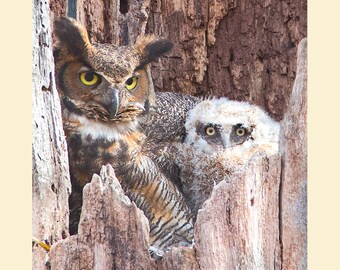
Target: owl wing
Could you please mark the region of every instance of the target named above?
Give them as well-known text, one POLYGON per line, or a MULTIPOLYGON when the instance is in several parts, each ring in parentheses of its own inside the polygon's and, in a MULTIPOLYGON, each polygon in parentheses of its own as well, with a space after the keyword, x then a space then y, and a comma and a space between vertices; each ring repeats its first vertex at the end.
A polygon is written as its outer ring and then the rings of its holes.
POLYGON ((131 153, 131 145, 127 145, 125 141, 121 141, 119 146, 120 150, 118 162, 114 168, 117 176, 119 177, 122 187, 128 195, 144 213, 150 222, 150 233, 151 249, 160 255, 171 246, 178 243, 190 245, 193 239, 193 225, 191 216, 191 212, 186 203, 182 194, 174 183, 167 178, 152 159, 140 151, 139 144, 131 153))
POLYGON ((145 134, 146 138, 142 151, 155 162, 165 176, 173 182, 181 189, 181 182, 179 178, 179 166, 175 163, 178 144, 182 143, 185 136, 185 129, 184 125, 188 111, 194 107, 200 100, 199 98, 178 93, 164 92, 156 92, 156 105, 150 113, 140 120, 141 131, 145 134))

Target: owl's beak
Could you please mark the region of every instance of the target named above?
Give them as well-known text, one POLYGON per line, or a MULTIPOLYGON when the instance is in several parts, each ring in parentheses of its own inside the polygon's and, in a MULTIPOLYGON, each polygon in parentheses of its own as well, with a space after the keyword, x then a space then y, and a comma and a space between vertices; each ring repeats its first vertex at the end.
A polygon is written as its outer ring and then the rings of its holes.
POLYGON ((223 149, 227 149, 229 144, 229 140, 228 136, 224 135, 226 134, 221 134, 221 138, 223 147, 223 149))
POLYGON ((110 117, 113 118, 117 115, 118 110, 119 106, 119 93, 117 88, 113 88, 112 90, 111 103, 109 105, 108 110, 110 114, 110 117))

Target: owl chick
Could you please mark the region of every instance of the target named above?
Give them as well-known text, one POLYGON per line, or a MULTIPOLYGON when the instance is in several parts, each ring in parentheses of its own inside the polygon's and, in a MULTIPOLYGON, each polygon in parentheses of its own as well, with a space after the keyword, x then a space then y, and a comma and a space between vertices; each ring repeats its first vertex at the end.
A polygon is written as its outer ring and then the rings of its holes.
POLYGON ((278 152, 279 123, 273 120, 260 107, 244 102, 232 101, 225 98, 205 100, 197 104, 188 114, 185 125, 186 133, 186 137, 183 143, 178 148, 177 162, 181 170, 181 179, 183 186, 183 191, 195 218, 199 208, 201 208, 204 202, 211 194, 214 185, 227 178, 238 170, 242 170, 252 156, 258 152, 263 152, 268 155, 271 155, 278 152))
POLYGON ((63 114, 63 123, 68 145, 69 160, 72 191, 69 201, 70 209, 70 233, 74 235, 77 231, 82 202, 82 190, 85 184, 91 180, 93 173, 99 173, 101 166, 107 164, 111 164, 125 192, 145 214, 149 220, 151 249, 158 255, 172 245, 178 243, 191 243, 193 236, 192 224, 190 211, 177 187, 165 176, 151 158, 143 153, 142 148, 146 137, 138 128, 140 118, 145 117, 155 105, 155 94, 148 64, 169 51, 173 45, 168 41, 151 37, 141 37, 131 46, 115 48, 111 45, 90 43, 86 29, 72 19, 63 17, 55 22, 54 31, 60 42, 55 54, 57 88, 59 93, 63 114))

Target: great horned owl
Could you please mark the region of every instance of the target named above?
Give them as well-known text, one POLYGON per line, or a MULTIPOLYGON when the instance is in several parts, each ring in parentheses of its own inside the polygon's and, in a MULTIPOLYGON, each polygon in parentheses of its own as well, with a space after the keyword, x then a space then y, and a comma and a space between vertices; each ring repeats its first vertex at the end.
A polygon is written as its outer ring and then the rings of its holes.
POLYGON ((190 216, 190 211, 177 187, 163 174, 153 160, 142 151, 145 139, 145 135, 137 129, 139 119, 145 117, 155 105, 155 94, 148 64, 170 50, 172 45, 169 41, 152 37, 144 37, 138 38, 135 44, 131 46, 116 48, 107 44, 91 44, 85 29, 73 19, 62 18, 55 22, 54 29, 60 43, 55 53, 56 71, 56 79, 63 112, 63 123, 68 145, 70 172, 72 187, 72 193, 70 197, 70 234, 76 234, 79 220, 82 201, 82 190, 85 184, 90 181, 93 173, 98 173, 102 165, 110 163, 115 170, 116 175, 126 193, 146 215, 150 223, 150 240, 153 250, 160 254, 175 242, 191 243, 193 236, 192 222, 190 216))
POLYGON ((272 155, 278 151, 279 123, 273 120, 260 107, 244 102, 232 101, 225 98, 218 99, 210 99, 202 101, 195 106, 188 114, 185 125, 186 133, 186 137, 183 143, 178 146, 177 161, 181 171, 181 179, 183 186, 183 191, 195 218, 199 208, 201 208, 205 200, 209 198, 214 185, 227 178, 238 170, 242 170, 252 156, 258 152, 263 152, 268 155, 272 155))
POLYGON ((156 105, 153 111, 140 119, 140 123, 141 129, 146 136, 145 142, 143 146, 143 152, 145 153, 153 160, 166 176, 180 188, 181 188, 181 182, 179 178, 179 170, 175 160, 176 160, 176 154, 177 144, 182 143, 185 136, 185 128, 184 126, 188 111, 194 107, 201 99, 193 96, 178 93, 164 92, 156 92, 156 105))

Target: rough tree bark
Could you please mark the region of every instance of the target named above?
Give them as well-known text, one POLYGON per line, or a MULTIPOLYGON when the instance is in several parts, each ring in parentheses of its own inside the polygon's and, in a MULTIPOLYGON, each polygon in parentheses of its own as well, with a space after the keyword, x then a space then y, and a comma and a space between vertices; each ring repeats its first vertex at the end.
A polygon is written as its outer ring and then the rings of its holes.
POLYGON ((282 129, 280 141, 280 151, 283 157, 282 161, 281 216, 281 241, 283 253, 282 254, 282 264, 283 269, 307 269, 307 39, 303 39, 300 43, 298 51, 297 66, 297 73, 289 105, 289 109, 282 122, 282 129))
MULTIPOLYGON (((238 1, 234 0, 218 1, 194 0, 176 0, 172 1, 160 0, 135 1, 123 0, 68 0, 76 5, 76 17, 86 26, 93 41, 108 42, 117 45, 124 45, 135 40, 137 35, 145 33, 165 37, 173 41, 175 45, 173 50, 168 56, 153 64, 152 71, 156 90, 186 93, 198 96, 226 96, 232 99, 249 101, 264 108, 277 120, 281 120, 287 108, 296 72, 296 54, 299 41, 307 35, 307 0, 294 1, 283 0, 238 1)), ((66 5, 61 5, 67 0, 50 0, 53 13, 59 15, 66 15, 68 10, 66 5)))
POLYGON ((115 176, 111 166, 107 165, 102 168, 99 176, 94 174, 91 183, 84 187, 83 196, 83 205, 78 234, 61 241, 54 245, 50 252, 50 262, 51 269, 155 269, 155 263, 151 258, 149 254, 149 242, 148 238, 149 226, 148 222, 142 211, 137 208, 124 194, 119 182, 115 176))
MULTIPOLYGON (((68 236, 68 216, 69 210, 68 203, 68 199, 71 189, 68 168, 68 162, 66 141, 64 137, 58 94, 55 86, 54 77, 54 65, 52 51, 52 45, 50 21, 50 11, 47 2, 43 1, 33 1, 33 44, 32 67, 33 86, 32 99, 32 174, 32 236, 42 241, 52 244, 68 236)), ((44 269, 46 251, 36 244, 32 246, 33 269, 44 269)))
POLYGON ((280 120, 286 110, 295 76, 296 64, 296 52, 299 41, 307 35, 307 0, 295 1, 283 0, 238 1, 234 0, 218 1, 191 0, 183 1, 151 0, 151 9, 147 26, 147 32, 168 37, 175 42, 175 48, 169 58, 162 60, 160 68, 154 70, 155 85, 159 90, 181 92, 196 95, 203 95, 226 96, 233 99, 250 101, 264 108, 275 118, 280 120))
POLYGON ((41 240, 47 239, 50 244, 54 244, 48 254, 39 246, 33 245, 33 269, 165 269, 307 269, 306 235, 306 41, 301 42, 297 66, 296 61, 297 44, 306 34, 306 1, 280 1, 262 0, 255 3, 247 1, 205 1, 199 0, 177 1, 151 0, 144 1, 112 0, 52 0, 48 1, 34 1, 33 24, 33 143, 32 148, 33 170, 33 236, 41 240), (221 183, 214 188, 212 196, 199 213, 195 229, 195 248, 174 248, 160 261, 154 262, 148 255, 148 222, 140 210, 125 197, 110 167, 103 167, 100 176, 94 176, 92 183, 86 186, 79 235, 68 237, 68 197, 70 190, 66 145, 63 135, 59 104, 54 82, 50 19, 73 12, 89 31, 91 40, 122 45, 133 42, 138 34, 151 33, 174 40, 175 46, 171 54, 153 65, 153 75, 157 90, 180 92, 198 95, 215 95, 250 101, 263 107, 277 119, 282 119, 283 130, 280 140, 280 155, 270 157, 256 156, 249 164, 249 170, 221 183))
POLYGON ((195 247, 198 261, 201 269, 280 269, 280 257, 281 253, 279 239, 279 197, 280 175, 280 155, 268 157, 259 154, 254 156, 247 165, 247 171, 233 175, 227 182, 223 181, 213 189, 211 199, 207 200, 202 210, 199 211, 195 228, 195 247))

